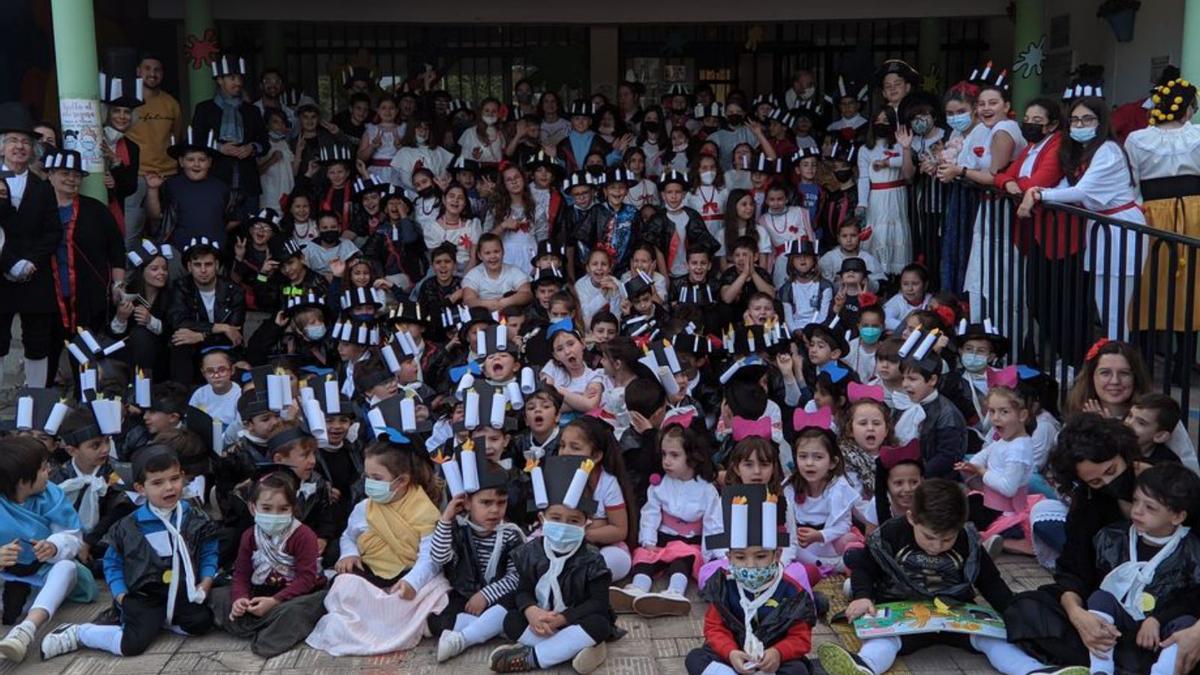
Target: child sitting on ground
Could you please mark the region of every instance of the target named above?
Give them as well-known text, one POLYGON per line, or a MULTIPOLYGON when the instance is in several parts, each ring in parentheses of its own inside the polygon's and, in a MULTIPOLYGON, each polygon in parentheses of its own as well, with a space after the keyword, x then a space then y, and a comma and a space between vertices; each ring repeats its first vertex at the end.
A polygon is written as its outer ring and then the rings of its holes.
POLYGON ((919 438, 927 477, 946 477, 952 475, 956 464, 962 461, 967 446, 967 428, 962 416, 956 407, 937 392, 944 361, 931 349, 937 338, 936 331, 925 335, 915 330, 900 348, 904 391, 914 404, 897 419, 895 434, 900 444, 919 438))
MULTIPOLYGON (((1152 392, 1136 397, 1124 421, 1134 432, 1137 437, 1139 457, 1134 460, 1147 466, 1165 462, 1182 462, 1181 458, 1168 445, 1174 430, 1182 418, 1182 413, 1179 403, 1170 396, 1156 392, 1152 392)), ((1189 467, 1193 472, 1198 470, 1194 467, 1189 467)))

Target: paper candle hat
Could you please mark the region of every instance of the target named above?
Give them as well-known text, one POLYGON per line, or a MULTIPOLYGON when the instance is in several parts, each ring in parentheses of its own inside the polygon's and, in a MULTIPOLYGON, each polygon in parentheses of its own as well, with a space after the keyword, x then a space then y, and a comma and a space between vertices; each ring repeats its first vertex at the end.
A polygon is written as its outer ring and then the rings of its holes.
POLYGON ((849 98, 863 102, 867 101, 869 94, 869 87, 865 84, 859 85, 852 80, 847 80, 840 74, 837 80, 837 88, 825 99, 831 103, 837 103, 844 99, 849 98))
POLYGON ((263 223, 269 226, 273 232, 278 232, 281 224, 282 218, 280 214, 274 209, 270 208, 262 208, 250 217, 248 223, 251 226, 257 223, 263 223))
POLYGON ((514 340, 509 338, 506 321, 502 319, 498 325, 490 325, 475 333, 475 351, 477 356, 482 358, 493 354, 506 353, 519 357, 520 349, 514 340))
POLYGON ((62 149, 52 151, 46 154, 43 158, 43 163, 44 167, 47 171, 56 170, 66 170, 78 172, 84 176, 90 175, 84 168, 82 156, 78 151, 72 150, 62 149))
POLYGON ((407 434, 415 433, 420 431, 416 418, 415 409, 416 399, 402 394, 381 401, 370 409, 367 414, 367 426, 369 430, 369 437, 378 439, 383 438, 395 443, 410 444, 411 440, 407 434))
POLYGON ((713 350, 713 341, 708 335, 701 335, 690 332, 684 332, 676 335, 672 341, 677 351, 693 354, 702 355, 711 354, 713 350))
POLYGON ((246 75, 246 66, 244 58, 223 54, 212 60, 211 65, 212 77, 216 78, 231 75, 246 75))
POLYGON ((551 239, 546 239, 539 242, 537 248, 536 252, 530 264, 536 264, 537 260, 545 256, 555 256, 559 259, 560 263, 566 260, 566 255, 565 248, 556 244, 551 239))
POLYGON ((149 240, 142 239, 138 246, 127 252, 127 259, 132 267, 140 267, 153 258, 160 255, 169 260, 173 257, 173 250, 169 244, 156 245, 149 240))
POLYGON ((985 319, 980 323, 968 323, 964 320, 960 321, 954 340, 955 344, 960 346, 969 340, 985 340, 989 342, 995 355, 1002 357, 1008 354, 1011 343, 1009 338, 998 332, 990 319, 985 319))
POLYGON ((189 405, 185 414, 185 425, 187 429, 199 435, 206 447, 212 449, 213 453, 219 456, 223 454, 224 446, 224 425, 220 420, 211 416, 204 409, 189 405))
POLYGON ((659 179, 658 185, 660 190, 671 184, 681 185, 686 191, 691 189, 689 178, 686 171, 677 169, 670 169, 663 172, 659 179))
POLYGON ((919 330, 914 330, 898 350, 898 354, 904 362, 918 369, 927 375, 938 374, 941 370, 942 359, 932 350, 940 334, 936 328, 927 333, 923 333, 919 330))
POLYGON ((353 289, 344 291, 342 295, 342 307, 345 309, 361 306, 372 306, 377 310, 386 304, 386 292, 381 289, 375 288, 357 287, 353 289))
POLYGON ((643 346, 644 354, 639 360, 662 385, 666 391, 668 395, 672 396, 678 393, 678 387, 675 380, 675 375, 683 371, 677 357, 674 346, 670 340, 664 339, 655 339, 647 341, 643 346))
POLYGON ((353 403, 342 391, 342 385, 334 374, 330 374, 322 378, 312 378, 307 381, 308 388, 325 415, 343 415, 353 417, 357 416, 357 410, 353 403))
POLYGON ((183 251, 186 259, 190 260, 193 255, 203 252, 219 253, 220 249, 220 244, 215 240, 210 239, 204 236, 191 238, 183 248, 183 251))
POLYGON ((759 546, 772 550, 777 548, 778 516, 778 496, 769 494, 765 485, 727 485, 722 491, 722 516, 724 531, 705 537, 708 550, 727 549, 742 549, 752 546, 759 546))
POLYGON ((760 356, 750 355, 737 360, 728 367, 721 375, 719 380, 722 385, 725 385, 735 377, 751 381, 756 381, 762 377, 767 371, 767 366, 760 356))
POLYGON ((511 382, 511 386, 497 387, 478 380, 464 392, 464 417, 461 428, 469 430, 486 427, 506 431, 514 431, 516 427, 515 416, 510 414, 514 401, 510 400, 510 394, 517 396, 523 405, 523 394, 517 381, 511 382))
POLYGON ((318 154, 318 163, 326 166, 337 163, 349 163, 353 162, 353 158, 351 150, 346 146, 339 144, 328 144, 320 147, 318 154))
POLYGON ((624 287, 626 297, 632 300, 643 294, 652 292, 654 289, 654 281, 652 276, 640 270, 632 274, 629 280, 625 282, 624 287))
POLYGON ((428 325, 429 321, 422 307, 416 302, 405 300, 392 308, 388 315, 388 319, 394 324, 401 323, 410 323, 424 326, 428 325))
POLYGON ((140 106, 144 103, 143 83, 141 79, 129 75, 122 77, 113 77, 101 72, 99 76, 100 86, 100 100, 107 105, 117 107, 134 108, 140 106))
POLYGON ((631 171, 621 166, 617 166, 607 170, 604 177, 605 185, 609 184, 624 183, 626 186, 631 187, 637 184, 640 180, 631 171))
POLYGON ((456 451, 450 448, 451 442, 444 443, 431 457, 432 461, 440 467, 446 482, 449 493, 453 497, 463 494, 473 494, 483 490, 496 488, 507 489, 509 477, 506 471, 496 463, 487 460, 484 449, 468 438, 456 451))
POLYGON ((734 356, 751 355, 764 351, 771 355, 787 350, 790 345, 790 339, 785 326, 778 321, 772 320, 762 325, 742 325, 738 326, 728 325, 722 336, 722 345, 726 353, 734 356))
MULTIPOLYGON (((387 367, 388 372, 394 374, 400 372, 402 364, 417 357, 417 348, 411 335, 405 331, 397 331, 389 342, 379 347, 380 356, 387 367)), ((387 378, 383 378, 371 385, 377 384, 387 378)))
POLYGON ((551 267, 545 268, 538 268, 534 270, 531 280, 531 287, 535 289, 542 285, 550 283, 557 284, 560 286, 566 285, 566 278, 562 271, 557 267, 551 267))
POLYGON ((526 171, 531 173, 537 169, 541 168, 545 168, 549 170, 556 176, 561 176, 563 169, 563 165, 557 162, 555 158, 548 154, 543 150, 539 150, 527 159, 524 167, 526 171))
POLYGON ((286 426, 269 438, 267 444, 268 456, 273 457, 275 453, 288 444, 301 439, 313 436, 300 426, 286 426))
POLYGON ((90 439, 102 436, 111 436, 119 434, 121 430, 121 418, 122 400, 113 398, 106 398, 101 395, 92 400, 86 407, 92 415, 91 423, 59 436, 64 444, 76 447, 90 439))
POLYGON ((980 86, 998 87, 1007 90, 1009 86, 1007 70, 995 67, 992 61, 988 61, 982 69, 976 68, 967 79, 970 82, 980 86))
POLYGON ((15 428, 19 431, 38 430, 52 436, 57 434, 59 425, 70 409, 58 390, 51 388, 26 388, 19 391, 16 403, 16 413, 15 428))
POLYGON ((858 151, 859 149, 858 145, 852 141, 838 140, 833 144, 829 154, 830 159, 841 160, 846 162, 852 166, 856 164, 858 151))
POLYGON ((819 247, 817 243, 805 237, 800 239, 793 239, 787 243, 784 252, 784 256, 808 255, 815 256, 819 256, 819 247))
POLYGON ((341 81, 344 88, 349 89, 357 82, 361 82, 365 83, 369 86, 373 85, 376 78, 373 71, 369 68, 361 66, 355 66, 347 65, 341 73, 341 81))
POLYGON ((595 106, 590 100, 584 99, 576 99, 569 104, 568 111, 568 115, 572 117, 579 116, 585 116, 592 117, 595 113, 595 106))
POLYGON ((595 187, 595 181, 591 174, 584 170, 579 170, 571 173, 564 178, 562 185, 563 191, 569 193, 573 188, 580 187, 595 187))
POLYGON ((693 304, 703 306, 711 305, 716 303, 716 299, 712 291, 712 286, 706 282, 692 283, 694 282, 686 282, 680 285, 678 295, 676 299, 679 304, 693 304))
POLYGON ((332 338, 339 341, 362 346, 372 346, 380 343, 380 333, 377 322, 373 320, 363 320, 352 318, 343 318, 336 321, 330 334, 332 338))
POLYGON ((589 474, 595 463, 585 457, 557 455, 543 458, 539 467, 541 476, 530 470, 536 506, 540 509, 547 508, 536 504, 539 490, 546 496, 546 506, 561 505, 582 511, 590 516, 596 509, 596 503, 590 491, 587 487, 589 474), (540 476, 543 487, 539 489, 536 483, 540 476))
POLYGON ((355 199, 359 199, 366 194, 373 192, 382 193, 387 192, 390 183, 378 180, 371 176, 356 178, 353 184, 353 192, 355 199))
POLYGON ((86 329, 76 328, 76 334, 69 340, 65 341, 65 347, 77 364, 83 366, 102 359, 115 353, 124 348, 125 344, 124 340, 112 342, 107 338, 102 338, 110 343, 104 347, 101 342, 101 337, 95 335, 86 329))
POLYGON ((289 287, 284 289, 284 292, 287 296, 284 309, 285 313, 291 318, 301 311, 312 308, 321 309, 323 313, 327 308, 324 298, 312 290, 304 290, 297 287, 289 287), (289 295, 289 290, 292 291, 289 295))
POLYGON ((290 238, 282 239, 276 238, 272 240, 270 247, 271 258, 278 261, 282 264, 294 258, 304 258, 304 250, 307 245, 294 239, 290 238))
POLYGON ((723 104, 715 101, 706 105, 702 104, 698 104, 694 107, 693 116, 697 119, 701 119, 705 117, 724 117, 724 109, 723 104))
POLYGON ((788 128, 793 127, 794 119, 790 112, 783 108, 775 108, 768 117, 769 120, 775 121, 788 128))
POLYGON ((211 129, 205 133, 188 125, 182 138, 176 139, 172 136, 170 145, 167 150, 167 154, 173 159, 178 159, 191 151, 201 151, 214 158, 218 153, 215 134, 211 129))

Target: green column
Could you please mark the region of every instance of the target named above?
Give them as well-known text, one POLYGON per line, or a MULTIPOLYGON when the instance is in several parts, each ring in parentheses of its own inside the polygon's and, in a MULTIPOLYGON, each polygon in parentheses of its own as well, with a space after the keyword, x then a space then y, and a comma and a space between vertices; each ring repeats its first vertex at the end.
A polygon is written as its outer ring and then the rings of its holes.
POLYGON ((51 4, 59 103, 63 130, 76 132, 78 141, 70 144, 70 148, 80 150, 90 175, 84 179, 81 189, 83 194, 107 202, 107 192, 103 182, 103 161, 99 151, 99 141, 102 137, 99 98, 98 65, 92 0, 52 0, 51 4))
POLYGON ((935 17, 924 17, 920 19, 919 28, 918 57, 917 69, 924 76, 929 76, 938 64, 941 46, 941 30, 942 20, 935 17))
MULTIPOLYGON (((213 17, 211 0, 186 0, 184 23, 185 42, 202 41, 215 36, 215 25, 213 17)), ((210 63, 206 61, 200 62, 198 68, 191 58, 184 58, 185 66, 188 70, 188 108, 184 114, 187 119, 191 118, 190 110, 199 102, 212 98, 215 90, 210 63)))
POLYGON ((1044 19, 1044 0, 1016 0, 1016 16, 1014 36, 1014 66, 1011 70, 1013 110, 1022 111, 1026 104, 1041 93, 1042 79, 1042 63, 1041 54, 1045 46, 1044 19))
POLYGON ((1200 37, 1200 0, 1186 0, 1183 15, 1183 42, 1180 62, 1181 76, 1194 83, 1200 77, 1200 37))

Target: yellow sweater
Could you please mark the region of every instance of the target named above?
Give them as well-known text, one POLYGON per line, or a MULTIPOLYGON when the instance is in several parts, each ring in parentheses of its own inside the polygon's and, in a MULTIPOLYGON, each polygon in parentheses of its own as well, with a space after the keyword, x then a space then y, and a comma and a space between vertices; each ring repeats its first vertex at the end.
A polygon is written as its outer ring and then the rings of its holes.
POLYGON ((155 172, 165 176, 173 175, 178 172, 178 163, 167 154, 172 134, 177 138, 181 137, 184 121, 179 103, 173 96, 160 90, 157 94, 151 96, 147 91, 147 98, 144 104, 134 109, 134 123, 125 135, 139 146, 140 154, 139 175, 155 172))

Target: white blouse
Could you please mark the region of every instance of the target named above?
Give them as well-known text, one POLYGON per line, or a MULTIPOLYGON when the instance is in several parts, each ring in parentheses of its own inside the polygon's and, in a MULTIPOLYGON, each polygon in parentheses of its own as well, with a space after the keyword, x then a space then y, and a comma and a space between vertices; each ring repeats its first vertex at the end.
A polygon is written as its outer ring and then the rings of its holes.
POLYGON ((983 171, 990 171, 992 162, 991 149, 994 135, 1003 132, 1010 136, 1014 143, 1013 158, 1027 145, 1021 132, 1019 124, 1013 120, 1004 119, 989 127, 981 123, 972 128, 963 141, 963 146, 958 158, 958 164, 968 169, 983 171))
POLYGON ((716 489, 712 484, 698 478, 686 482, 664 475, 660 483, 649 487, 646 504, 642 507, 640 517, 639 542, 642 546, 656 546, 658 531, 672 536, 680 534, 662 523, 662 516, 664 512, 684 522, 703 521, 702 534, 707 535, 723 532, 723 523, 720 498, 716 489))
POLYGON ((852 511, 861 498, 860 493, 842 476, 838 476, 826 488, 820 496, 814 497, 805 495, 803 501, 798 504, 794 488, 789 485, 783 489, 789 511, 788 528, 791 545, 796 549, 796 559, 805 562, 812 562, 816 559, 838 557, 834 543, 849 532, 852 524, 852 511), (800 545, 796 538, 796 529, 803 526, 821 530, 824 541, 805 547, 800 545))
POLYGON ((1190 123, 1170 130, 1154 126, 1132 132, 1125 141, 1124 148, 1129 158, 1135 180, 1140 181, 1149 179, 1187 175, 1200 175, 1200 126, 1190 123))

